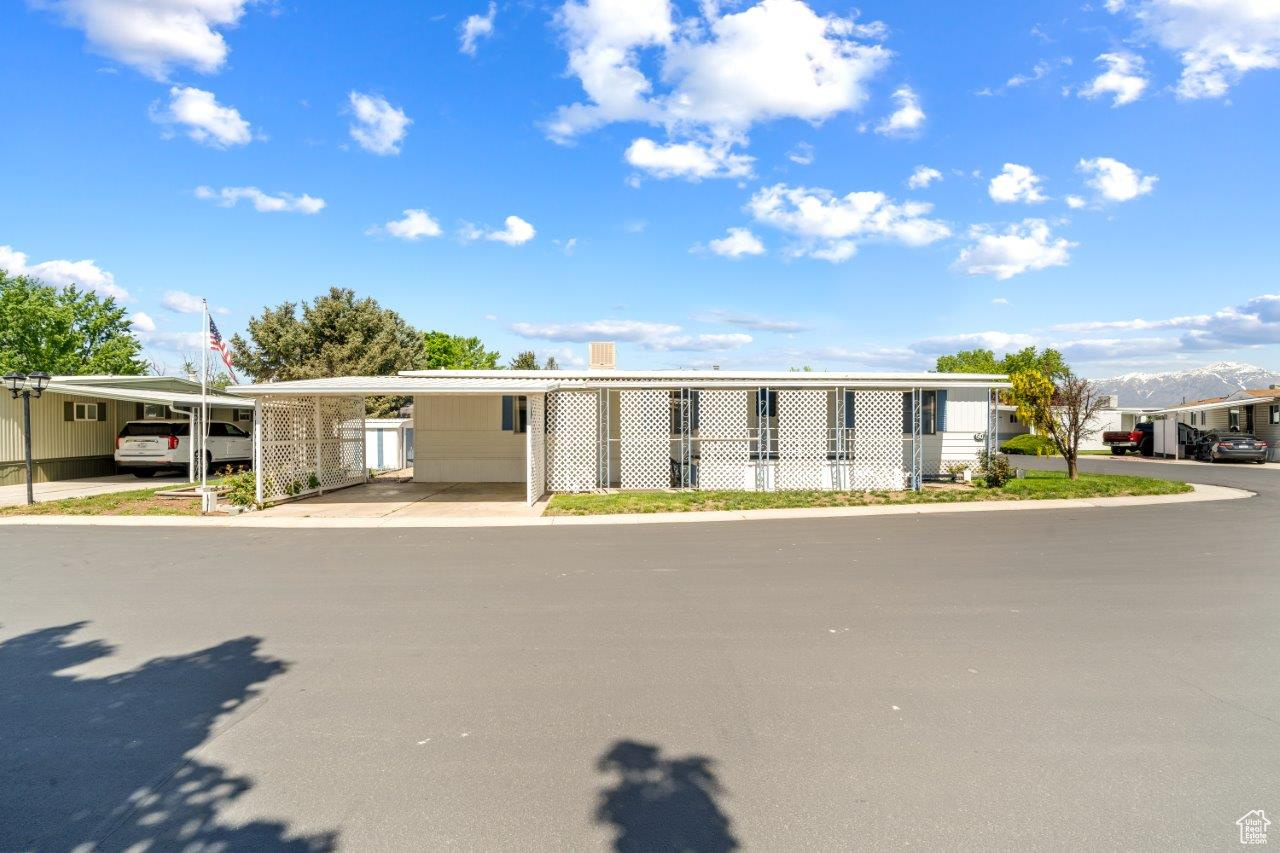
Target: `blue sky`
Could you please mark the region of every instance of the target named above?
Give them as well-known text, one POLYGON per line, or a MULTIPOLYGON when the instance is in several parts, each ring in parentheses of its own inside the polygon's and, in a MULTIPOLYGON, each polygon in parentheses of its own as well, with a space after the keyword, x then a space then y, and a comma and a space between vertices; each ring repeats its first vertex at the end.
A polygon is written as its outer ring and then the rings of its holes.
POLYGON ((806 2, 670 3, 659 0, 536 2, 271 3, 240 0, 34 0, 4 9, 0 40, 6 191, 0 206, 0 265, 62 283, 72 280, 123 296, 152 355, 172 370, 195 345, 191 297, 207 296, 227 335, 267 304, 310 298, 336 284, 373 296, 418 326, 480 336, 507 356, 527 347, 572 366, 592 339, 618 339, 624 368, 698 366, 898 370, 928 367, 937 353, 972 346, 1059 345, 1086 376, 1184 367, 1231 359, 1280 369, 1280 258, 1273 205, 1280 192, 1280 4, 1272 0, 1118 0, 1066 3, 806 2))

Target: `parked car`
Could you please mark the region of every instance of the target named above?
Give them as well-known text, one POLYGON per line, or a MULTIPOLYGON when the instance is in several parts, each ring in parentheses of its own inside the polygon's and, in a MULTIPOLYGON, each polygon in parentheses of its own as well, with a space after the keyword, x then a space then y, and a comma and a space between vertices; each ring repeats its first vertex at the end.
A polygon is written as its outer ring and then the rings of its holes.
MULTIPOLYGON (((140 420, 127 422, 118 433, 114 455, 117 468, 122 472, 130 472, 139 477, 150 477, 160 470, 185 470, 189 463, 190 422, 183 420, 140 420)), ((224 463, 251 461, 252 456, 252 439, 249 433, 235 424, 219 421, 210 421, 205 462, 210 470, 224 463)))
POLYGON ((1102 443, 1110 448, 1113 455, 1124 455, 1131 451, 1138 451, 1144 456, 1151 456, 1153 452, 1153 425, 1149 422, 1135 424, 1134 430, 1106 431, 1102 433, 1102 443))
POLYGON ((1202 461, 1212 462, 1225 461, 1241 461, 1265 463, 1267 453, 1267 442, 1247 433, 1231 432, 1210 432, 1203 435, 1197 447, 1196 458, 1202 461))

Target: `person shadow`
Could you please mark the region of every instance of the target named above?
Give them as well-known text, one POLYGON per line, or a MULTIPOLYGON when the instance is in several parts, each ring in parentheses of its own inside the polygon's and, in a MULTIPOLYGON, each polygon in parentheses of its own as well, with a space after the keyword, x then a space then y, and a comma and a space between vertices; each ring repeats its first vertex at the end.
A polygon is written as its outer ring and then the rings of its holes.
POLYGON ((642 851, 681 851, 685 853, 720 853, 741 847, 731 830, 731 821, 716 802, 724 792, 714 773, 712 760, 704 756, 663 757, 658 746, 630 740, 618 740, 597 761, 597 771, 617 777, 610 786, 602 790, 596 812, 596 823, 612 825, 616 834, 613 849, 622 853, 638 853, 642 851))
POLYGON ((84 621, 33 631, 0 642, 0 850, 165 849, 310 853, 335 849, 338 834, 292 835, 284 822, 259 820, 232 825, 221 822, 218 813, 252 788, 252 780, 200 759, 199 751, 231 713, 253 701, 261 684, 286 671, 287 663, 260 654, 261 638, 245 636, 188 654, 152 659, 128 671, 99 678, 63 674, 67 669, 111 656, 115 648, 100 640, 74 641, 71 636, 87 625, 84 621))

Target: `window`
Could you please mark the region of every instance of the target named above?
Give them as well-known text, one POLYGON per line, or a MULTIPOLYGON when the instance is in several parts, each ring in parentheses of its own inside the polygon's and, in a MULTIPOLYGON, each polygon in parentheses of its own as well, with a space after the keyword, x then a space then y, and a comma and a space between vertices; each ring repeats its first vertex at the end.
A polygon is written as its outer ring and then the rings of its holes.
POLYGON ((501 399, 501 430, 519 434, 527 433, 527 397, 521 396, 503 395, 501 399))
POLYGON ((253 410, 249 409, 236 409, 233 413, 233 420, 237 422, 253 422, 253 410))
POLYGON ((248 438, 249 434, 243 429, 231 424, 222 424, 226 437, 235 438, 248 438))
POLYGON ((1228 409, 1228 429, 1231 431, 1239 431, 1240 414, 1240 410, 1237 408, 1228 409))
POLYGON ((166 415, 166 406, 162 404, 155 404, 149 403, 143 405, 143 410, 142 417, 145 419, 163 419, 166 415))
POLYGON ((1280 405, 1270 405, 1269 410, 1269 423, 1273 425, 1280 424, 1280 405))
POLYGON ((215 438, 229 437, 228 429, 228 425, 220 422, 211 422, 208 426, 207 433, 208 437, 215 438))
POLYGON ((125 425, 118 434, 121 437, 158 436, 162 437, 171 435, 182 437, 188 436, 190 431, 188 423, 149 423, 133 422, 125 425))
POLYGON ((755 399, 754 406, 757 416, 772 418, 777 416, 777 391, 767 391, 762 399, 760 390, 754 393, 755 399))
MULTIPOLYGON (((930 390, 923 390, 921 394, 921 435, 933 435, 938 431, 938 395, 942 395, 942 403, 945 407, 945 391, 941 392, 930 390)), ((912 435, 912 392, 904 392, 903 397, 903 407, 902 430, 904 435, 912 435)))
POLYGON ((99 420, 99 415, 98 411, 99 407, 99 403, 76 403, 74 407, 74 420, 79 421, 95 421, 99 420))
POLYGON ((1017 418, 1016 413, 1011 413, 1009 417, 1010 419, 1010 423, 1016 425, 1018 422, 1017 418))

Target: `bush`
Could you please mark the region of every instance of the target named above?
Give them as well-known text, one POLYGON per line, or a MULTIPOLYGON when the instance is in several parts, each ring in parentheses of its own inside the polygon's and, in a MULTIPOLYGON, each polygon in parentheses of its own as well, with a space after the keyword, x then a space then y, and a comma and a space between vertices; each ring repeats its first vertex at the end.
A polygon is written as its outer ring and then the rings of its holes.
POLYGON ((247 508, 256 507, 256 478, 253 470, 245 470, 234 472, 228 467, 224 472, 224 479, 223 483, 228 489, 223 495, 232 505, 247 508))
POLYGON ((1005 454, 1001 453, 990 454, 983 448, 979 453, 979 464, 978 473, 979 477, 988 488, 1000 488, 1015 477, 1015 471, 1005 454))
POLYGON ((1009 439, 1000 446, 1000 450, 1006 454, 1044 456, 1057 455, 1057 449, 1052 440, 1046 436, 1033 434, 1023 434, 1009 439))

